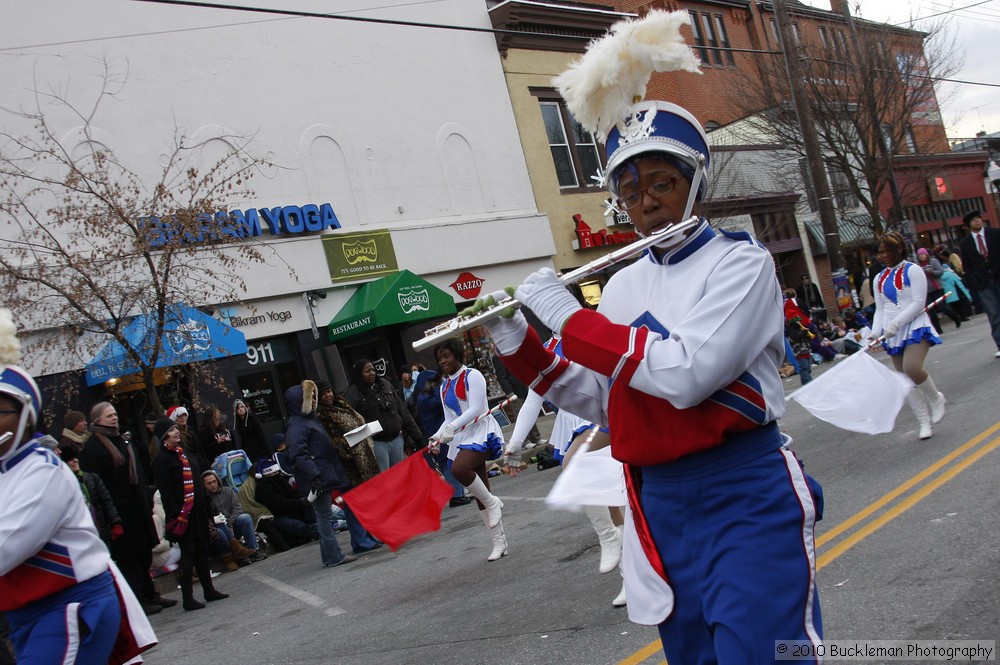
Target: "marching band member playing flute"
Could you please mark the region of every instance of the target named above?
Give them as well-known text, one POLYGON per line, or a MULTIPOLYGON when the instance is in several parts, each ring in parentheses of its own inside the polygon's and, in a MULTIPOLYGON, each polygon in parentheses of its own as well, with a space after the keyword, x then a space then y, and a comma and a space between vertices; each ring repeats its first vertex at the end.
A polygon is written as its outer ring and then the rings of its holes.
MULTIPOLYGON (((779 369, 784 353, 782 300, 771 255, 746 233, 717 232, 704 219, 694 230, 654 248, 609 279, 597 311, 584 310, 549 268, 533 273, 514 295, 562 339, 563 358, 546 349, 519 311, 488 323, 501 359, 522 381, 560 407, 610 428, 612 456, 624 463, 629 502, 623 560, 630 619, 658 627, 670 665, 704 664, 750 665, 775 662, 775 640, 801 640, 818 647, 822 631, 816 581, 814 524, 821 516, 821 490, 784 446, 776 421, 785 411, 779 369)), ((656 100, 630 105, 628 101, 643 94, 648 75, 622 83, 616 94, 596 92, 607 76, 609 55, 653 48, 658 70, 697 69, 697 60, 678 33, 688 14, 653 11, 642 20, 619 22, 601 44, 555 81, 575 118, 596 135, 607 138, 606 184, 619 208, 627 212, 642 236, 684 220, 708 187, 702 172, 710 157, 706 137, 698 121, 681 106, 656 100), (596 99, 624 102, 593 108, 596 99)), ((614 72, 632 71, 636 63, 616 64, 614 72)))

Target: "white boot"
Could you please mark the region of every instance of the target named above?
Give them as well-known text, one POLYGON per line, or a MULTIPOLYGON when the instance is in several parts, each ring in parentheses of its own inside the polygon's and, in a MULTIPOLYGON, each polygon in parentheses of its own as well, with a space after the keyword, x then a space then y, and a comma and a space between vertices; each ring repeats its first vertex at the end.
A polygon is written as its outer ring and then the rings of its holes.
POLYGON ((624 579, 624 575, 619 566, 622 576, 622 586, 620 591, 618 595, 613 599, 612 604, 615 607, 624 607, 627 603, 626 592, 624 579))
POLYGON ((915 390, 911 390, 908 394, 906 399, 917 418, 919 425, 919 438, 922 440, 929 439, 933 434, 931 426, 931 418, 925 398, 921 391, 915 390))
POLYGON ((466 487, 472 495, 482 503, 485 508, 481 513, 485 513, 488 517, 487 526, 491 529, 499 524, 502 516, 502 512, 503 504, 498 497, 492 494, 480 477, 476 474, 472 483, 466 487))
POLYGON ((932 424, 937 424, 943 417, 945 413, 945 405, 946 401, 944 395, 938 391, 932 378, 929 374, 924 382, 916 386, 923 393, 930 407, 930 416, 932 424))
POLYGON ((603 574, 613 571, 620 564, 622 553, 622 533, 621 528, 614 525, 607 507, 601 506, 584 506, 584 511, 598 536, 601 547, 601 556, 599 566, 599 572, 603 574))
POLYGON ((498 560, 503 556, 507 554, 507 542, 503 525, 500 523, 493 527, 489 527, 488 520, 487 511, 480 511, 480 515, 487 527, 493 543, 493 548, 488 558, 489 562, 498 560))

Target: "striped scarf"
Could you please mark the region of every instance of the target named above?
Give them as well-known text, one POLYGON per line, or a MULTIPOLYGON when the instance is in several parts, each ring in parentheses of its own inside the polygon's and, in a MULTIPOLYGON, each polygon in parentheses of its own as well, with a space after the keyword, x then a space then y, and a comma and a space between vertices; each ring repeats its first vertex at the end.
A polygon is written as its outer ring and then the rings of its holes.
POLYGON ((187 524, 189 516, 193 508, 194 500, 194 486, 193 473, 189 462, 182 447, 177 447, 174 451, 179 457, 182 467, 182 477, 184 493, 184 502, 180 513, 176 519, 182 523, 187 524))

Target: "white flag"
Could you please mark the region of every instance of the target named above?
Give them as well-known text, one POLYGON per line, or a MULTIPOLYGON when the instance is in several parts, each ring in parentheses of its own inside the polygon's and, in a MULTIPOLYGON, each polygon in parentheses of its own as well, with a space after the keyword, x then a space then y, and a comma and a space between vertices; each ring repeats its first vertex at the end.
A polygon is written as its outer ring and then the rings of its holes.
POLYGON ((915 386, 906 375, 889 369, 863 351, 858 351, 814 380, 790 394, 788 398, 797 402, 816 417, 843 429, 872 435, 889 432, 893 429, 895 419, 908 393, 915 386))
POLYGON ((570 464, 563 469, 546 498, 546 504, 551 508, 578 512, 585 506, 625 506, 627 502, 623 467, 622 463, 612 458, 610 446, 591 452, 585 445, 572 456, 570 464))

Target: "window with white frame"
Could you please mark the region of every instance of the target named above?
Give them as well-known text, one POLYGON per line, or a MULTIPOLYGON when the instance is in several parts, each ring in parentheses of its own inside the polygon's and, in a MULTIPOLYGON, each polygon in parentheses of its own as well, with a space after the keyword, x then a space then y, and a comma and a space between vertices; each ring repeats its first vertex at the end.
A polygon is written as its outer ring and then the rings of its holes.
POLYGON ((548 142, 561 191, 600 187, 594 177, 602 167, 600 147, 592 134, 585 131, 569 112, 562 101, 555 92, 533 91, 540 99, 540 108, 548 142))

